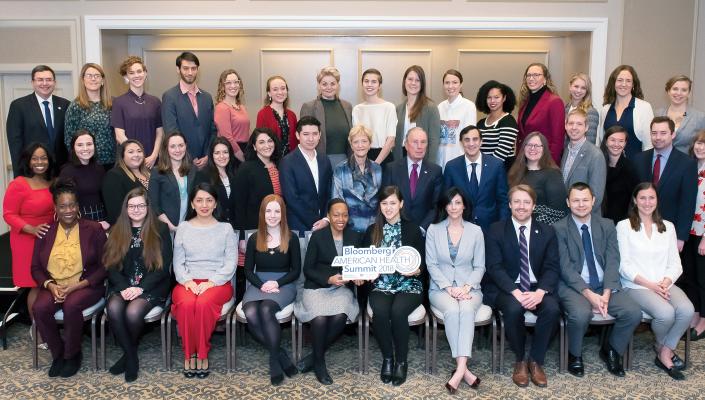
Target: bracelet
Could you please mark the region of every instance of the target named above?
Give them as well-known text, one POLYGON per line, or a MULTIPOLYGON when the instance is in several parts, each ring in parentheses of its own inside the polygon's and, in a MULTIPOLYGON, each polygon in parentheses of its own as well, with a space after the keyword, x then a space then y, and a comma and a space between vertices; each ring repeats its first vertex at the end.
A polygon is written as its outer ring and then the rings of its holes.
POLYGON ((48 285, 52 283, 56 284, 55 280, 51 279, 46 280, 43 284, 43 287, 46 289, 48 289, 48 285))

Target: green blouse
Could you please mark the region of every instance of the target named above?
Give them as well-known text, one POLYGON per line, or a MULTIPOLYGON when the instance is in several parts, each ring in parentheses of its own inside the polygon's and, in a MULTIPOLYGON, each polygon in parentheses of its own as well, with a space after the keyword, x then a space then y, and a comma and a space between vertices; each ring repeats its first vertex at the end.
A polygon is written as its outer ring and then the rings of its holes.
POLYGON ((92 133, 95 139, 95 152, 96 161, 102 165, 115 163, 115 141, 114 132, 110 124, 110 110, 103 107, 100 102, 92 102, 89 109, 84 109, 74 100, 69 106, 66 112, 65 119, 65 134, 64 141, 70 153, 70 147, 71 141, 77 131, 82 129, 92 133))

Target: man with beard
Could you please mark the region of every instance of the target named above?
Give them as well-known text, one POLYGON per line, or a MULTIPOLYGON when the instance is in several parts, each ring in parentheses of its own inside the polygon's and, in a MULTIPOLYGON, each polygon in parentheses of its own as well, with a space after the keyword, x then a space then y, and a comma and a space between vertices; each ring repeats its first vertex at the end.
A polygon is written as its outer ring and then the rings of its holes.
POLYGON ((193 164, 200 169, 206 165, 210 143, 217 131, 214 122, 214 108, 212 96, 208 93, 198 88, 196 83, 198 75, 199 59, 192 52, 183 52, 176 58, 176 64, 180 79, 178 84, 164 93, 162 97, 162 120, 165 133, 176 131, 183 133, 186 139, 188 151, 193 158, 193 164))

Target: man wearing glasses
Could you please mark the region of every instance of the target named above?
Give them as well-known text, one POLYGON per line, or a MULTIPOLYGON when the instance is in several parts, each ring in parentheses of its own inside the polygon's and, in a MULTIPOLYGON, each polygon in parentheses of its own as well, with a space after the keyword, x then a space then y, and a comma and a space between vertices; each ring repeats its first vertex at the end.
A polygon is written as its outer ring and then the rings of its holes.
POLYGON ((64 121, 65 113, 70 103, 67 99, 53 95, 56 84, 55 73, 48 65, 37 65, 31 72, 31 81, 34 92, 26 96, 16 99, 11 103, 7 119, 6 130, 14 176, 18 176, 19 161, 22 150, 29 144, 33 142, 39 142, 45 144, 53 152, 56 162, 57 169, 67 161, 67 151, 63 143, 64 139, 64 121))

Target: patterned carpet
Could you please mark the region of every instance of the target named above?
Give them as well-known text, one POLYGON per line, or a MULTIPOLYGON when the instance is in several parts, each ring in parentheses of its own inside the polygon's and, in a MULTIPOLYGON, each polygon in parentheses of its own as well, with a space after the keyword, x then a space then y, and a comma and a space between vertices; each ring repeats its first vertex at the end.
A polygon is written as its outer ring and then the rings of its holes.
MULTIPOLYGON (((370 374, 362 375, 357 372, 357 337, 344 335, 334 346, 328 357, 329 372, 336 383, 330 386, 321 386, 312 374, 298 375, 276 388, 269 385, 266 353, 263 348, 250 339, 237 347, 237 370, 228 374, 225 370, 225 335, 214 335, 211 359, 211 375, 204 380, 184 378, 180 372, 180 349, 174 348, 173 371, 165 371, 161 363, 159 332, 157 328, 144 336, 140 349, 141 367, 139 379, 132 384, 126 384, 122 376, 115 377, 104 371, 93 372, 90 368, 90 337, 84 339, 84 361, 82 369, 75 377, 50 379, 46 375, 50 361, 49 351, 40 350, 40 370, 31 369, 31 350, 27 326, 15 322, 9 329, 9 349, 0 353, 0 399, 231 399, 426 399, 449 398, 443 386, 454 365, 443 331, 439 332, 439 374, 433 375, 423 374, 424 351, 416 347, 416 338, 412 334, 409 379, 401 388, 382 384, 378 378, 381 357, 372 337, 370 374)), ((532 386, 522 389, 511 383, 511 354, 507 349, 505 370, 502 374, 490 374, 490 350, 484 347, 476 349, 470 368, 483 379, 479 391, 474 391, 466 385, 461 386, 457 398, 515 399, 565 398, 572 399, 697 399, 705 397, 705 379, 703 357, 705 353, 705 341, 692 343, 691 364, 686 372, 688 379, 684 382, 675 382, 653 365, 652 334, 646 331, 636 336, 634 368, 622 380, 607 373, 597 355, 597 337, 587 337, 584 358, 586 365, 586 376, 580 380, 566 373, 558 374, 557 340, 547 357, 546 368, 549 379, 549 388, 542 389, 532 386)), ((121 355, 113 341, 109 337, 107 353, 108 367, 121 355)), ((290 349, 290 332, 287 328, 283 334, 285 347, 290 349)), ((683 341, 678 351, 683 355, 683 341)))

